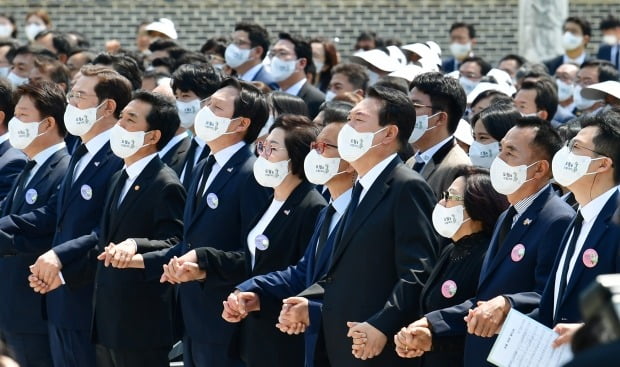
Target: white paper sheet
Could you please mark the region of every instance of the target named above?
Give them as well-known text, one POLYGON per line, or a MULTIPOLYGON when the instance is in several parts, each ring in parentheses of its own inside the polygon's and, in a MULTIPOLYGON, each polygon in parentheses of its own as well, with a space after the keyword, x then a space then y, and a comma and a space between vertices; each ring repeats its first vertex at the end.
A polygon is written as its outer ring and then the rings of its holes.
POLYGON ((553 341, 558 337, 557 333, 527 316, 513 309, 511 309, 494 344, 488 357, 487 361, 501 367, 529 367, 534 366, 557 367, 561 366, 572 359, 572 353, 570 349, 570 345, 566 344, 556 349, 551 346, 553 341))

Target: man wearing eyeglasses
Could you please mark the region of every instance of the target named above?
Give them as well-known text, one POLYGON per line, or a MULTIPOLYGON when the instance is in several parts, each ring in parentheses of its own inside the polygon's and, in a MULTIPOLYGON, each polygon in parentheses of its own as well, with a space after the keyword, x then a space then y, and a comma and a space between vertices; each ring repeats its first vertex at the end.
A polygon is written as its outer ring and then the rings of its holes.
MULTIPOLYGON (((97 245, 104 204, 111 176, 123 166, 122 160, 114 155, 110 147, 110 129, 115 125, 121 111, 131 99, 131 86, 128 80, 110 68, 90 65, 81 68, 81 74, 67 97, 68 105, 63 119, 69 132, 80 139, 81 143, 72 155, 68 171, 59 189, 59 199, 55 202, 49 202, 41 215, 18 224, 33 236, 49 227, 56 234, 51 249, 39 257, 30 271, 49 285, 65 265, 83 256, 97 245)), ((95 350, 90 337, 92 314, 93 282, 76 288, 63 287, 47 295, 47 311, 52 357, 56 366, 78 366, 95 365, 95 350)))
POLYGON ((416 109, 416 122, 412 133, 408 140, 416 152, 414 156, 407 161, 407 165, 422 175, 433 190, 438 199, 443 191, 447 189, 456 177, 456 173, 460 165, 471 165, 471 161, 467 153, 457 144, 453 135, 465 110, 466 102, 466 96, 458 81, 452 78, 446 78, 440 73, 424 73, 414 79, 411 85, 410 98, 416 109))
POLYGON ((240 22, 235 25, 234 33, 232 35, 232 42, 227 48, 225 52, 225 58, 226 64, 232 68, 236 73, 239 79, 245 81, 259 81, 265 83, 272 89, 278 89, 278 86, 270 74, 265 68, 262 63, 269 49, 269 32, 259 24, 248 22, 240 22))

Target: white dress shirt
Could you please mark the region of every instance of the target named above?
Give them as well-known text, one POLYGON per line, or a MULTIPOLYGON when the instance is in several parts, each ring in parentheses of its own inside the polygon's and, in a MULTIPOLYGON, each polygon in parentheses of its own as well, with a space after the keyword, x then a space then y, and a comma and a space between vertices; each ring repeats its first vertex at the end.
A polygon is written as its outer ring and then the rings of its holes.
MULTIPOLYGON (((207 190, 220 171, 226 164, 240 149, 246 145, 245 141, 241 141, 237 143, 219 151, 219 152, 213 154, 215 162, 207 179, 207 181, 202 194, 204 196, 207 190)), ((200 187, 200 183, 199 181, 198 187, 200 187)), ((205 178, 202 176, 201 180, 205 178)))
POLYGON ((119 198, 118 207, 122 203, 129 190, 134 183, 137 177, 142 173, 145 168, 157 155, 157 153, 153 153, 143 158, 124 168, 128 176, 119 198))
POLYGON ((363 176, 358 179, 358 181, 362 186, 362 191, 360 195, 360 199, 358 203, 361 202, 371 187, 378 177, 385 169, 390 163, 398 154, 394 153, 378 163, 363 176))
POLYGON ((38 171, 44 164, 53 154, 66 147, 64 140, 63 142, 53 145, 43 150, 35 155, 32 159, 36 161, 36 165, 32 168, 28 177, 24 183, 24 187, 26 187, 30 181, 36 174, 38 171))
POLYGON ((587 57, 587 53, 584 51, 581 55, 574 59, 572 59, 565 54, 564 56, 563 54, 563 63, 571 63, 575 64, 579 66, 583 64, 585 61, 587 57))
MULTIPOLYGON (((578 210, 583 218, 581 230, 578 235, 575 245, 575 250, 570 259, 566 282, 569 283, 573 269, 586 240, 598 216, 602 209, 609 200, 613 194, 617 191, 617 187, 614 186, 613 188, 600 195, 578 210)), ((564 265, 566 261, 568 246, 566 245, 563 250, 562 256, 558 265, 558 269, 556 270, 554 286, 554 310, 556 309, 558 300, 560 282, 564 265)), ((567 240, 566 244, 570 243, 575 234, 572 230, 571 233, 567 240)))
POLYGON ((87 149, 87 153, 84 154, 77 163, 74 170, 73 175, 73 182, 75 182, 90 162, 99 151, 110 139, 110 129, 102 132, 91 139, 86 143, 84 143, 87 149))
POLYGON ((451 134, 449 137, 436 144, 425 151, 423 152, 419 152, 419 151, 414 155, 416 162, 421 163, 427 164, 433 157, 436 152, 440 149, 454 137, 451 134))
POLYGON ((272 202, 267 210, 255 226, 249 233, 246 240, 251 257, 251 266, 253 270, 255 264, 256 244, 256 238, 264 233, 265 230, 282 207, 285 201, 279 201, 274 198, 272 202))
POLYGON ((298 96, 299 93, 302 88, 307 81, 306 77, 305 79, 304 77, 303 79, 292 85, 292 86, 285 90, 282 90, 286 93, 291 95, 298 96))
POLYGON ((258 73, 263 65, 261 64, 263 63, 259 63, 251 68, 243 74, 238 76, 240 80, 251 82, 249 81, 253 81, 255 77, 258 73))

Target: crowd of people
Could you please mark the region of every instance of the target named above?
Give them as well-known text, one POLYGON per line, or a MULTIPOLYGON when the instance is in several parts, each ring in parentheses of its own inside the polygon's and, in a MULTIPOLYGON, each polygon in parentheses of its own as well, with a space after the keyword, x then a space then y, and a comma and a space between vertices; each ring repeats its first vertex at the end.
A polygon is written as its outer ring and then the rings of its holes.
POLYGON ((273 38, 261 24, 239 21, 229 35, 209 38, 199 50, 186 50, 179 41, 174 23, 166 17, 138 24, 135 47, 127 48, 111 39, 104 50, 94 50, 83 33, 55 30, 46 11, 34 10, 25 18, 26 45, 16 42, 18 23, 9 14, 0 14, 0 271, 5 275, 0 283, 0 366, 94 366, 105 367, 166 366, 176 357, 186 366, 256 367, 431 366, 483 366, 510 309, 521 312, 559 333, 553 348, 573 342, 574 366, 585 366, 579 351, 597 347, 579 337, 588 327, 580 311, 580 295, 598 276, 620 271, 620 232, 618 206, 620 147, 620 20, 610 16, 601 21, 604 42, 595 58, 585 52, 593 32, 588 21, 578 16, 567 17, 562 27, 564 55, 536 64, 516 54, 506 55, 493 65, 475 53, 475 26, 457 21, 449 29, 451 57, 446 58, 436 42, 426 40, 404 45, 397 39, 383 40, 371 31, 359 35, 352 58, 343 61, 335 44, 324 37, 308 39, 284 31, 273 38))

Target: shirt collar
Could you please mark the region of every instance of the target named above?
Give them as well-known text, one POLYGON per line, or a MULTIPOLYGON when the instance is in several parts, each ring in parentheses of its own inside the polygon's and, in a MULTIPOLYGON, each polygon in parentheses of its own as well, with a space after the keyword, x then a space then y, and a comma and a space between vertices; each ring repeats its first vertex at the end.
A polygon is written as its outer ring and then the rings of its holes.
POLYGON ((224 167, 225 165, 230 159, 235 154, 244 146, 247 144, 243 141, 237 143, 223 149, 213 154, 216 161, 220 167, 224 167))
POLYGON ((100 133, 91 139, 86 143, 84 143, 89 153, 94 155, 95 154, 110 140, 110 131, 109 129, 100 133))
POLYGON ((253 81, 253 80, 260 70, 263 65, 261 64, 263 63, 259 63, 251 68, 243 74, 239 76, 239 80, 240 79, 244 81, 253 81))
POLYGON ((303 79, 294 84, 290 87, 287 89, 283 91, 288 94, 297 96, 305 83, 308 81, 306 80, 308 79, 304 78, 303 79))
POLYGON ((352 188, 350 188, 339 196, 339 197, 334 200, 333 200, 331 204, 339 215, 343 215, 346 210, 349 203, 351 199, 352 192, 352 188))
POLYGON ((36 161, 37 166, 40 166, 48 160, 53 154, 62 149, 66 147, 66 145, 64 141, 63 142, 53 145, 47 148, 36 154, 33 158, 34 161, 36 161))
POLYGON ((180 142, 188 136, 187 132, 183 132, 171 138, 169 142, 160 150, 158 154, 159 154, 160 158, 162 157, 170 151, 176 144, 180 142))
POLYGON ((194 137, 194 139, 200 147, 204 148, 204 147, 206 143, 203 139, 199 138, 196 134, 194 137))
POLYGON ((8 132, 2 135, 0 135, 0 143, 3 143, 9 139, 9 134, 8 132))
POLYGON ((157 153, 154 153, 144 157, 130 165, 125 167, 126 172, 129 180, 133 180, 141 173, 151 160, 155 158, 156 155, 157 157, 157 153))
POLYGON ((529 207, 537 197, 549 187, 549 185, 546 185, 537 192, 521 200, 514 205, 514 207, 516 211, 519 215, 523 214, 529 207))
POLYGON ((377 164, 367 172, 364 176, 359 178, 359 183, 362 185, 363 189, 368 190, 376 180, 378 177, 395 157, 398 154, 394 153, 389 156, 377 164))
POLYGON ((584 222, 589 222, 595 219, 598 215, 607 202, 615 192, 617 189, 616 185, 614 187, 605 192, 594 199, 584 206, 579 209, 583 218, 584 222))
POLYGON ((585 60, 587 56, 587 53, 584 51, 580 56, 574 59, 571 58, 566 55, 564 55, 563 59, 563 63, 573 63, 577 65, 582 65, 585 60))
POLYGON ((416 162, 421 163, 427 164, 432 158, 437 151, 451 140, 453 137, 451 134, 450 136, 431 147, 425 151, 424 152, 420 152, 418 151, 415 156, 416 162), (422 161, 419 160, 421 159, 422 161))

